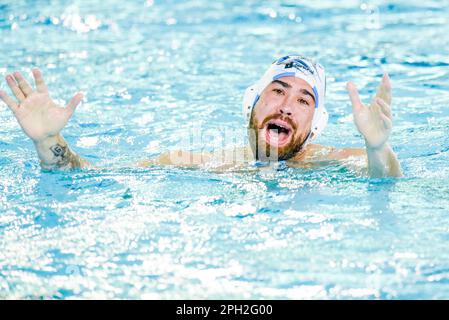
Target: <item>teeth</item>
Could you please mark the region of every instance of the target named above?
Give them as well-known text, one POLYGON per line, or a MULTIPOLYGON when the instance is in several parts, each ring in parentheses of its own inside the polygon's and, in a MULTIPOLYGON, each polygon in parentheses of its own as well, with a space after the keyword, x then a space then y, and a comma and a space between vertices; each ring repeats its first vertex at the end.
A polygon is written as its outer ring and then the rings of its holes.
POLYGON ((275 123, 271 123, 271 125, 274 125, 285 130, 289 130, 286 126, 279 124, 275 123))
POLYGON ((269 130, 274 130, 286 132, 289 132, 289 129, 283 126, 278 125, 274 125, 277 126, 273 128, 273 127, 269 130))

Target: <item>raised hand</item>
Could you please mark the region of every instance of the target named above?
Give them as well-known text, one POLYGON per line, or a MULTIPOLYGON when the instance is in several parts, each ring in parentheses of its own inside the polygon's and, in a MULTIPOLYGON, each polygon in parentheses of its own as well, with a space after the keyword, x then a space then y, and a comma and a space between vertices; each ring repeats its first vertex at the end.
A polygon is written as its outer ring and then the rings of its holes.
POLYGON ((81 93, 76 94, 70 101, 66 107, 60 107, 53 101, 49 95, 48 90, 41 73, 39 69, 32 70, 36 85, 35 91, 18 71, 14 73, 6 76, 7 83, 17 100, 9 96, 4 91, 0 91, 0 97, 8 106, 11 110, 25 133, 33 140, 40 162, 42 168, 47 169, 68 169, 88 167, 90 164, 70 149, 67 143, 61 135, 60 132, 65 126, 83 97, 81 93))
POLYGON ((25 133, 28 136, 36 143, 43 141, 48 138, 57 136, 65 126, 83 97, 82 93, 78 93, 73 97, 65 108, 57 105, 51 98, 41 73, 39 69, 36 68, 32 70, 36 85, 36 90, 34 90, 19 72, 15 72, 6 76, 6 81, 17 101, 8 95, 4 91, 0 91, 0 97, 7 105, 11 110, 25 133))
POLYGON ((354 119, 355 124, 358 130, 365 138, 367 148, 376 149, 382 148, 387 142, 392 130, 392 115, 390 106, 391 102, 391 87, 390 80, 387 74, 384 74, 382 81, 374 98, 369 106, 364 106, 361 101, 356 87, 352 82, 348 82, 347 89, 351 100, 354 119))

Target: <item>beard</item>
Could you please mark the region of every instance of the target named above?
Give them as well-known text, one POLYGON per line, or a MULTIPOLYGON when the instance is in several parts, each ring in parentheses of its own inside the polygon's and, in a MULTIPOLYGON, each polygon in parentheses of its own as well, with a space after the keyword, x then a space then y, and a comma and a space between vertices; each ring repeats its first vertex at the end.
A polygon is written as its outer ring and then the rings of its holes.
POLYGON ((291 159, 301 151, 310 134, 297 134, 297 125, 289 118, 285 118, 278 115, 273 115, 266 117, 261 124, 257 123, 252 113, 248 129, 248 134, 251 147, 256 160, 267 161, 281 161, 291 159), (281 119, 289 123, 292 128, 292 131, 290 139, 285 145, 279 146, 273 146, 266 141, 263 134, 261 134, 269 121, 275 119, 281 119))

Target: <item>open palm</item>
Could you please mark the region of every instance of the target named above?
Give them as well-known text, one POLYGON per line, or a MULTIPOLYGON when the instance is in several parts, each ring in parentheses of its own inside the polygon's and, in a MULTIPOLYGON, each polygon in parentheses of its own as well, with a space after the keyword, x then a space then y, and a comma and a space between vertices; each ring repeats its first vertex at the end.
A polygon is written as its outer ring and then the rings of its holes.
POLYGON ((6 81, 17 101, 9 96, 4 91, 0 91, 0 97, 8 106, 11 110, 25 133, 35 142, 41 141, 49 137, 57 135, 65 126, 83 97, 81 93, 76 94, 71 100, 65 108, 58 106, 51 98, 41 73, 39 69, 33 69, 33 74, 36 85, 36 90, 33 90, 29 84, 19 72, 7 76, 6 81))
POLYGON ((391 103, 391 86, 389 78, 387 74, 385 74, 374 98, 369 106, 364 106, 361 101, 356 86, 350 81, 347 86, 353 109, 354 121, 359 132, 364 136, 367 146, 374 149, 382 147, 387 141, 391 133, 392 127, 392 117, 390 105, 391 103))

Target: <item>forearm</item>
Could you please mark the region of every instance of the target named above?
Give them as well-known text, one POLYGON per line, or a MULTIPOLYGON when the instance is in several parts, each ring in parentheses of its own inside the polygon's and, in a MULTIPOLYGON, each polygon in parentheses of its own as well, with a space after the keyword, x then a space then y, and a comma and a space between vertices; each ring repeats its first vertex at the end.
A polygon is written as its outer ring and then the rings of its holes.
POLYGON ((396 155, 389 144, 385 143, 382 147, 375 149, 368 147, 366 147, 368 159, 368 167, 369 175, 374 178, 389 177, 401 177, 402 175, 401 167, 396 155))
POLYGON ((90 164, 84 159, 79 156, 74 152, 70 149, 67 143, 61 135, 50 137, 42 141, 34 143, 36 148, 37 153, 40 160, 41 167, 46 170, 59 169, 72 169, 88 167, 90 164))

